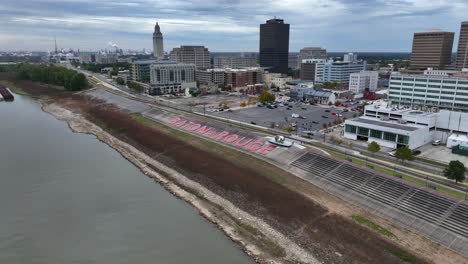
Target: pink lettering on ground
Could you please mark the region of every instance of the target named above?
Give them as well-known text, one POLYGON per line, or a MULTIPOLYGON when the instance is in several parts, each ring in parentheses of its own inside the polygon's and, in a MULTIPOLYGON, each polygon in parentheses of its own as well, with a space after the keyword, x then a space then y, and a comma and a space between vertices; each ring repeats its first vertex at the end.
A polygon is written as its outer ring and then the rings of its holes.
POLYGON ((176 117, 169 121, 169 124, 174 124, 178 122, 178 121, 182 119, 178 117, 176 117))
POLYGON ((260 149, 264 144, 264 142, 262 142, 256 141, 252 143, 248 146, 248 150, 254 152, 260 149))
POLYGON ((241 138, 234 143, 235 146, 238 147, 243 147, 247 145, 251 142, 252 142, 252 139, 249 139, 245 142, 241 142, 245 139, 247 138, 243 137, 241 138))
POLYGON ((229 143, 231 143, 237 140, 240 137, 236 134, 232 134, 230 135, 225 138, 224 137, 224 142, 229 143))
POLYGON ((203 126, 197 130, 195 132, 199 134, 204 134, 213 129, 210 127, 208 127, 205 125, 203 126))
POLYGON ((180 121, 174 124, 176 127, 180 127, 184 125, 187 121, 188 120, 185 120, 181 119, 180 121))
POLYGON ((276 148, 276 145, 268 144, 259 151, 258 152, 259 154, 264 155, 268 154, 270 152, 276 148))
POLYGON ((214 138, 217 140, 219 140, 228 135, 229 135, 229 132, 228 131, 224 131, 220 133, 214 138))
POLYGON ((189 129, 187 130, 193 131, 199 129, 201 126, 201 124, 196 123, 191 126, 187 128, 189 129))

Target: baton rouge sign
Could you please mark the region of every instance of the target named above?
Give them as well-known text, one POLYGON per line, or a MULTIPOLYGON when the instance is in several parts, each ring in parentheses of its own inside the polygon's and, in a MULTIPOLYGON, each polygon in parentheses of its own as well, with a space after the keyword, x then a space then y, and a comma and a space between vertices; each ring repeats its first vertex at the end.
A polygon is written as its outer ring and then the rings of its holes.
POLYGON ((270 144, 242 136, 225 131, 218 132, 217 130, 211 127, 177 117, 169 121, 169 124, 187 131, 207 137, 223 143, 224 143, 253 152, 263 155, 267 154, 277 147, 276 145, 270 144))

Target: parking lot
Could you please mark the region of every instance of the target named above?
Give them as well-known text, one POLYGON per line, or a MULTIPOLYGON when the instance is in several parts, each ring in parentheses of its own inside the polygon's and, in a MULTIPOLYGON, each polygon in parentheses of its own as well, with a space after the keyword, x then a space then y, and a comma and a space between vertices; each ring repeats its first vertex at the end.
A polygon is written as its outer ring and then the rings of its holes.
POLYGON ((288 111, 288 106, 278 106, 277 108, 271 109, 264 106, 232 111, 226 111, 217 113, 213 113, 213 115, 222 116, 222 117, 244 122, 251 123, 266 127, 272 127, 272 124, 276 124, 280 126, 290 126, 294 123, 297 125, 299 134, 303 131, 315 131, 323 128, 323 123, 327 124, 336 120, 336 119, 344 117, 348 119, 353 117, 357 112, 342 112, 343 108, 338 108, 326 106, 320 106, 297 103, 290 103, 289 106, 293 106, 288 111), (342 114, 342 117, 338 117, 338 114, 342 114), (294 113, 296 117, 291 117, 294 113), (335 111, 336 115, 331 114, 335 111))

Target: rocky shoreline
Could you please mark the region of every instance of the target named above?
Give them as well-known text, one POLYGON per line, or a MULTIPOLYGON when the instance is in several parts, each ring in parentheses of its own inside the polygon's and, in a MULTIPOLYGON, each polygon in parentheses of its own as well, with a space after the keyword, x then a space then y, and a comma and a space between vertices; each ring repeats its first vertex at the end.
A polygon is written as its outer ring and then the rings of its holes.
POLYGON ((134 147, 116 138, 85 118, 81 114, 72 112, 58 104, 41 100, 42 110, 52 115, 58 119, 67 122, 71 130, 77 133, 83 133, 93 135, 99 140, 113 148, 142 171, 146 175, 162 185, 171 193, 189 203, 204 217, 213 223, 220 229, 232 240, 240 245, 244 251, 258 263, 282 263, 286 262, 297 263, 321 263, 314 256, 263 221, 259 218, 239 209, 235 205, 204 187, 198 183, 193 181, 171 168, 153 159, 134 147), (274 257, 272 253, 258 247, 252 238, 244 236, 238 232, 238 227, 243 225, 254 228, 263 237, 267 238, 284 252, 285 256, 280 258, 274 257), (219 217, 225 214, 229 217, 219 217))

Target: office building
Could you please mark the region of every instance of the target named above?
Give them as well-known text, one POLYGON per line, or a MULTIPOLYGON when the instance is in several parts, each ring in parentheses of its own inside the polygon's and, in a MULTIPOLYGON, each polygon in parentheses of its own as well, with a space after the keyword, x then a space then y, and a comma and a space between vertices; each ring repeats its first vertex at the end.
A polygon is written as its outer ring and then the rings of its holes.
POLYGON ((459 70, 466 68, 468 68, 468 21, 466 21, 461 23, 460 35, 459 37, 457 53, 456 62, 456 68, 459 70))
POLYGON ((160 26, 156 23, 153 35, 153 56, 157 59, 159 60, 164 59, 163 37, 160 30, 160 26))
POLYGON ((79 59, 80 63, 86 63, 84 64, 94 63, 96 60, 96 55, 93 53, 80 53, 79 55, 79 59))
POLYGON ((183 93, 185 92, 185 89, 192 89, 196 88, 195 75, 195 66, 191 64, 178 63, 170 61, 159 61, 150 65, 150 86, 145 92, 150 95, 174 94, 183 93))
POLYGON ((207 48, 203 46, 181 46, 181 47, 173 49, 170 54, 171 60, 176 62, 189 64, 193 64, 198 69, 204 69, 211 68, 211 61, 210 54, 207 48))
POLYGON ((204 70, 196 70, 195 75, 195 79, 201 84, 212 84, 223 85, 225 82, 225 70, 223 69, 208 69, 204 70))
POLYGON ((454 37, 454 32, 434 31, 430 32, 414 33, 411 58, 410 68, 417 70, 425 69, 429 67, 436 69, 443 69, 451 64, 452 49, 454 37))
POLYGON ((434 107, 440 109, 444 109, 462 111, 468 112, 468 77, 449 76, 439 75, 419 75, 403 74, 395 72, 390 76, 389 93, 389 98, 393 104, 403 106, 423 106, 429 108, 434 107))
POLYGON ((257 58, 255 57, 251 57, 231 56, 217 56, 213 58, 213 68, 232 68, 236 69, 239 68, 254 67, 258 66, 257 63, 257 58))
POLYGON ((414 149, 436 140, 446 143, 448 147, 453 147, 461 142, 459 135, 467 136, 468 130, 468 113, 449 111, 450 110, 430 111, 424 111, 420 109, 414 109, 410 107, 401 107, 385 102, 380 102, 377 104, 365 106, 365 110, 363 116, 345 121, 344 137, 350 139, 370 142, 374 141, 383 146, 394 149, 399 147, 404 146, 414 149))
POLYGON ((362 71, 358 73, 351 73, 350 76, 349 87, 349 91, 350 91, 356 94, 360 94, 365 92, 366 91, 374 91, 377 89, 378 83, 379 75, 378 71, 362 71))
POLYGON ((149 83, 150 81, 150 65, 159 62, 155 60, 139 60, 141 61, 136 61, 131 64, 130 68, 130 72, 131 80, 139 82, 149 83))
POLYGON ((299 58, 299 54, 289 54, 288 59, 288 68, 293 69, 291 70, 296 70, 300 68, 299 58))
POLYGON ((348 54, 344 54, 343 57, 343 61, 346 62, 353 62, 358 60, 357 55, 358 54, 350 53, 346 53, 348 54))
POLYGON ((327 59, 327 53, 326 49, 323 49, 319 47, 304 47, 306 48, 302 48, 299 53, 299 60, 302 61, 306 59, 327 59))
POLYGON ((300 79, 302 80, 315 81, 316 73, 316 64, 317 62, 321 63, 325 63, 327 61, 323 59, 305 59, 301 61, 300 72, 300 79))
POLYGON ((357 60, 357 55, 350 53, 345 56, 348 61, 336 61, 330 60, 326 61, 322 60, 317 60, 315 63, 315 82, 320 83, 328 82, 349 83, 350 74, 355 73, 366 70, 366 61, 361 60, 357 60))
POLYGON ((225 83, 226 87, 230 87, 233 89, 241 87, 247 87, 248 85, 252 85, 259 84, 263 83, 263 69, 256 67, 252 68, 238 69, 226 69, 225 76, 225 83))
POLYGON ((98 64, 109 64, 116 63, 118 59, 118 54, 116 53, 97 53, 95 56, 95 62, 98 64))
POLYGON ((270 72, 288 74, 289 39, 289 24, 285 24, 284 20, 275 18, 269 20, 264 24, 260 24, 260 33, 259 56, 260 66, 266 68, 270 72))

